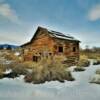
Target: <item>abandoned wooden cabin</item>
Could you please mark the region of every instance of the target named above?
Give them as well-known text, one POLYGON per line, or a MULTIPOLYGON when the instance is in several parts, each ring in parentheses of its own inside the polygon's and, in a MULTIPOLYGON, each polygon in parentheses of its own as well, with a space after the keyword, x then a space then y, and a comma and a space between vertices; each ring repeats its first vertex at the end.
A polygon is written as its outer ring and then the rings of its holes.
POLYGON ((21 47, 23 47, 24 51, 24 60, 38 61, 43 57, 47 57, 57 55, 63 55, 67 58, 65 59, 73 59, 73 61, 78 61, 79 59, 79 43, 80 41, 71 36, 68 35, 68 36, 62 33, 46 29, 47 28, 38 27, 33 37, 30 41, 30 42, 27 43, 22 45, 21 47))

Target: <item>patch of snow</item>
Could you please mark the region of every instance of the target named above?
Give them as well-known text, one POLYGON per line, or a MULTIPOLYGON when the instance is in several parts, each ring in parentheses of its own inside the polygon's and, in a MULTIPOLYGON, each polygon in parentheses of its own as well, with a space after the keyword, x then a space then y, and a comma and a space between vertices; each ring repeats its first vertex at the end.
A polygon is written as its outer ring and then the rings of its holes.
POLYGON ((0 80, 0 100, 52 100, 50 99, 55 100, 100 100, 100 86, 96 84, 93 84, 89 83, 89 81, 91 78, 91 76, 94 76, 96 69, 100 68, 100 66, 99 65, 93 66, 95 65, 90 65, 90 67, 87 67, 85 71, 81 72, 73 72, 73 69, 75 66, 71 68, 69 68, 72 72, 73 77, 76 79, 76 80, 72 82, 68 81, 65 81, 65 83, 61 83, 57 81, 45 82, 47 83, 36 85, 38 84, 32 84, 24 83, 22 80, 24 76, 20 76, 20 78, 10 79, 4 79, 0 80))
POLYGON ((76 66, 72 66, 67 69, 67 70, 71 71, 72 73, 75 67, 76 69, 76 66))
POLYGON ((10 68, 8 71, 7 69, 4 73, 4 74, 8 74, 12 72, 12 70, 10 68))
POLYGON ((20 52, 14 52, 16 53, 13 55, 18 56, 20 55, 20 52))

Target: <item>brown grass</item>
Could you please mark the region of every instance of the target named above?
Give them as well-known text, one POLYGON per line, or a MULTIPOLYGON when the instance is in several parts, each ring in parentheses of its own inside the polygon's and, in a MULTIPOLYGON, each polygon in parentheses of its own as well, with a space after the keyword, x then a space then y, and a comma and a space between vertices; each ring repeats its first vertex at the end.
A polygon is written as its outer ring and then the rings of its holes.
POLYGON ((76 68, 74 68, 74 71, 85 71, 84 67, 88 67, 90 65, 90 61, 89 61, 87 56, 83 54, 81 54, 80 57, 80 59, 76 65, 76 68))
POLYGON ((88 67, 90 65, 90 61, 88 61, 90 60, 80 59, 77 65, 79 67, 88 67))
POLYGON ((0 64, 0 78, 3 78, 3 74, 6 70, 5 66, 2 64, 0 64))
POLYGON ((95 73, 100 75, 100 69, 97 69, 96 71, 97 72, 95 73))
POLYGON ((100 60, 100 53, 96 52, 83 52, 81 51, 80 53, 80 57, 83 56, 88 59, 96 59, 100 60))
POLYGON ((100 69, 97 69, 95 73, 95 74, 90 81, 90 83, 100 84, 100 69))
POLYGON ((62 66, 64 65, 60 63, 62 62, 58 62, 50 59, 43 58, 45 59, 42 59, 39 63, 35 64, 33 68, 33 72, 30 74, 26 75, 25 80, 26 82, 41 83, 45 82, 46 81, 57 80, 61 82, 64 82, 64 80, 71 80, 69 81, 73 80, 71 73, 68 71, 67 72, 65 66, 62 66))

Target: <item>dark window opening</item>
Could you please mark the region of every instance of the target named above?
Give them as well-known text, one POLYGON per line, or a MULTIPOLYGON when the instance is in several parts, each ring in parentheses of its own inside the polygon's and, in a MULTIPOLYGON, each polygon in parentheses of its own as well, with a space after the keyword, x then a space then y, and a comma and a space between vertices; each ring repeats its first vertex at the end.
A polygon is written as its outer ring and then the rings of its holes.
POLYGON ((76 52, 76 47, 73 47, 73 52, 76 52))
POLYGON ((42 55, 42 53, 38 53, 41 55, 42 55))
POLYGON ((59 47, 58 50, 59 52, 63 52, 63 47, 59 47))
POLYGON ((38 61, 38 57, 37 56, 33 56, 33 61, 37 62, 38 61))
POLYGON ((50 57, 52 54, 53 53, 49 53, 50 57))

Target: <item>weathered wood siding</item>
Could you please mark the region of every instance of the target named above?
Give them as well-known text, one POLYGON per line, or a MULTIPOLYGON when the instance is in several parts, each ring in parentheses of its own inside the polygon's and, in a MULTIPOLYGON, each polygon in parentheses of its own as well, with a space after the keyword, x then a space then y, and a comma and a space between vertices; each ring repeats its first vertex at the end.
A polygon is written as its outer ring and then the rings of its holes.
POLYGON ((45 33, 44 35, 44 33, 40 31, 37 35, 34 40, 31 44, 32 45, 27 46, 26 50, 27 50, 25 54, 26 57, 24 57, 28 59, 26 60, 31 59, 32 59, 33 55, 37 55, 40 56, 40 54, 43 55, 48 52, 48 53, 52 53, 53 55, 53 50, 54 50, 53 46, 55 42, 54 41, 50 36, 47 36, 49 35, 45 33))
POLYGON ((74 41, 70 41, 58 39, 53 38, 49 36, 47 31, 45 30, 42 30, 38 31, 38 32, 34 38, 34 41, 31 41, 31 44, 29 44, 26 46, 25 47, 24 52, 24 56, 25 60, 33 60, 33 56, 46 56, 50 54, 55 55, 63 55, 67 57, 74 57, 75 59, 77 58, 78 60, 79 56, 79 42, 74 41), (59 46, 63 47, 63 52, 59 52, 59 46))
POLYGON ((56 53, 54 54, 62 54, 66 56, 67 57, 74 57, 78 59, 79 59, 79 43, 75 41, 71 41, 61 40, 55 39, 55 46, 56 48, 54 52, 56 53), (63 53, 59 53, 58 51, 58 47, 61 46, 63 47, 63 53), (75 48, 75 51, 72 50, 75 48))

